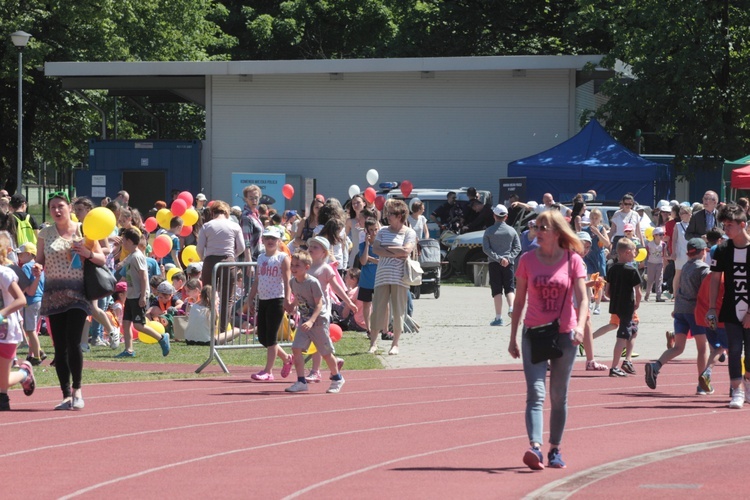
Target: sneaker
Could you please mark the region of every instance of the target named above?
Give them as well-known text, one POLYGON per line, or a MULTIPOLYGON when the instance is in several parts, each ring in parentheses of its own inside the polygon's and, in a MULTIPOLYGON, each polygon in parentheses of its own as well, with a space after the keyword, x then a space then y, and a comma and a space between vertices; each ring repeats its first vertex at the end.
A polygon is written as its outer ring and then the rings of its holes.
POLYGON ((374 345, 370 347, 368 351, 369 354, 376 354, 378 349, 377 345, 374 345))
POLYGON ((96 339, 93 339, 92 346, 99 347, 105 347, 109 346, 108 342, 106 341, 101 337, 96 337, 96 339))
POLYGON ((711 385, 711 374, 708 368, 699 376, 698 383, 699 388, 703 390, 705 393, 710 394, 714 392, 714 390, 711 385))
POLYGON ((296 381, 292 386, 285 388, 285 392, 295 393, 308 391, 308 385, 309 384, 298 381, 296 381))
POLYGON ((586 371, 605 371, 609 370, 609 366, 599 363, 595 360, 591 360, 586 363, 586 371))
POLYGON ((34 393, 35 387, 35 379, 32 366, 27 360, 21 363, 20 368, 26 370, 28 375, 25 381, 21 383, 23 391, 26 396, 30 396, 34 393))
POLYGON ((668 349, 672 349, 675 345, 675 336, 674 332, 666 331, 666 344, 668 349))
POLYGON ((666 300, 664 298, 658 297, 655 300, 655 302, 660 303, 666 302, 666 300))
POLYGON ((0 411, 10 411, 9 398, 7 394, 8 393, 0 393, 0 411))
POLYGON ((251 379, 259 381, 265 381, 270 382, 274 380, 274 376, 270 373, 269 373, 262 371, 251 375, 251 379))
POLYGON ((391 340, 392 342, 393 338, 393 333, 389 332, 381 332, 381 340, 385 340, 386 341, 391 340))
POLYGON ((734 409, 742 409, 745 401, 745 394, 740 387, 732 391, 732 398, 728 406, 729 408, 734 409))
POLYGON ((73 397, 72 399, 71 408, 75 410, 77 410, 84 409, 85 405, 84 400, 82 397, 73 397))
POLYGON ((509 307, 508 311, 508 315, 511 317, 512 317, 513 311, 514 310, 513 307, 509 307))
POLYGON ((69 398, 66 398, 60 403, 54 407, 54 410, 72 410, 72 398, 68 397, 69 398))
POLYGON ((647 386, 651 389, 656 389, 656 380, 658 375, 658 371, 656 369, 656 363, 647 363, 645 366, 645 381, 647 386))
POLYGON ((307 376, 305 378, 307 382, 311 382, 318 383, 321 381, 321 375, 319 370, 311 370, 307 376))
POLYGON ((543 470, 544 468, 542 451, 537 448, 532 447, 526 451, 523 457, 523 463, 533 470, 543 470))
POLYGON ((160 346, 162 351, 162 355, 165 357, 169 354, 171 349, 170 344, 170 339, 168 334, 163 334, 161 339, 158 342, 160 346))
POLYGON ((703 396, 713 394, 714 390, 713 387, 710 391, 704 390, 699 384, 696 389, 696 395, 703 396))
POLYGON ((132 358, 136 357, 136 355, 134 351, 123 350, 122 352, 116 355, 115 354, 115 358, 132 358))
POLYGON ((342 358, 336 358, 337 362, 337 367, 339 372, 342 370, 345 363, 345 360, 342 358))
POLYGON ((290 355, 287 362, 284 362, 280 373, 282 378, 287 378, 289 375, 292 369, 293 365, 293 357, 294 356, 290 355))
POLYGON ((621 365, 621 369, 625 372, 629 374, 634 375, 636 374, 636 371, 634 367, 630 361, 623 361, 621 365))
POLYGON ((331 380, 331 384, 326 392, 329 393, 339 393, 345 382, 344 378, 342 377, 338 380, 331 380))
POLYGON ((600 315, 601 313, 600 309, 599 307, 595 307, 593 310, 593 315, 600 315))
POLYGON ((548 467, 553 468, 557 468, 561 469, 566 468, 566 464, 562 461, 561 456, 560 450, 558 448, 554 448, 548 452, 548 467))
POLYGON ((120 341, 120 332, 118 328, 116 328, 111 332, 109 334, 109 347, 112 349, 116 349, 119 347, 120 341))
POLYGON ((490 322, 490 326, 504 326, 504 322, 503 318, 497 318, 490 322))
POLYGON ((642 300, 645 302, 649 302, 649 294, 646 294, 643 298, 642 300))
POLYGON ((41 358, 38 358, 31 355, 27 355, 26 361, 30 363, 33 366, 38 366, 41 364, 42 360, 41 358))
POLYGON ((91 348, 89 344, 88 343, 84 343, 80 345, 81 350, 83 353, 87 353, 91 351, 91 348))
POLYGON ((614 367, 609 370, 609 376, 612 377, 626 377, 627 375, 626 373, 619 368, 615 367, 614 367))

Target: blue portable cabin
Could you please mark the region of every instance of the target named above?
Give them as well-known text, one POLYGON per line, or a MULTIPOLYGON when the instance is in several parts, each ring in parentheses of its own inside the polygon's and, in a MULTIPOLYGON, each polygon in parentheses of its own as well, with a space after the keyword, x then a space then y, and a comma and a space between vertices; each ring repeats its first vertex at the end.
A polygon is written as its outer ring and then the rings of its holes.
POLYGON ((90 196, 96 205, 105 195, 114 199, 119 191, 124 190, 130 194, 130 206, 137 207, 144 215, 153 207, 155 201, 162 200, 170 204, 171 200, 170 192, 174 189, 181 191, 189 191, 195 195, 201 191, 201 142, 197 140, 184 141, 170 140, 109 140, 89 139, 89 154, 88 170, 77 171, 75 181, 77 196, 90 196))

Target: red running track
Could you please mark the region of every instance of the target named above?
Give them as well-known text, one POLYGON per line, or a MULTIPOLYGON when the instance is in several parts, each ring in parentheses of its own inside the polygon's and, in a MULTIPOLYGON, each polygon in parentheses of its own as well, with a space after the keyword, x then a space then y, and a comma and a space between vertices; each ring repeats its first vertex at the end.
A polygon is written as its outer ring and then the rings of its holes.
POLYGON ((635 365, 640 375, 616 380, 601 372, 586 372, 582 362, 576 364, 571 385, 568 423, 562 448, 568 469, 533 472, 520 462, 528 443, 524 423, 525 387, 520 365, 346 372, 347 383, 339 395, 324 394, 328 383, 313 384, 307 394, 284 394, 292 379, 270 383, 250 382, 249 373, 223 378, 90 385, 83 388, 87 408, 79 412, 52 412, 60 396, 57 388, 41 388, 29 399, 16 390, 11 393, 12 412, 0 413, 0 431, 5 445, 0 455, 4 491, 24 492, 36 498, 203 498, 221 495, 228 498, 556 498, 681 497, 733 495, 732 479, 743 471, 741 458, 748 448, 747 410, 728 410, 728 379, 725 366, 716 368, 714 396, 694 396, 697 378, 694 362, 683 361, 667 365, 660 375, 656 392, 645 387, 642 362, 635 365))

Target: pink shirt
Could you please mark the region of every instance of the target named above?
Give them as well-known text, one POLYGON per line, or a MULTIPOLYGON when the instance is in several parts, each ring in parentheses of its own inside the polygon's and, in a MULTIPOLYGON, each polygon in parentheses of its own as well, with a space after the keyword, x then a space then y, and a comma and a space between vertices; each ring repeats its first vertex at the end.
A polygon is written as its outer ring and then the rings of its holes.
POLYGON ((528 327, 538 326, 553 322, 556 318, 560 318, 560 333, 570 332, 577 324, 577 316, 573 303, 573 297, 575 293, 572 287, 572 281, 577 278, 585 278, 585 269, 582 258, 576 253, 566 251, 562 259, 553 265, 545 265, 538 259, 535 251, 530 251, 521 256, 516 274, 520 278, 527 280, 527 305, 524 323, 528 327))

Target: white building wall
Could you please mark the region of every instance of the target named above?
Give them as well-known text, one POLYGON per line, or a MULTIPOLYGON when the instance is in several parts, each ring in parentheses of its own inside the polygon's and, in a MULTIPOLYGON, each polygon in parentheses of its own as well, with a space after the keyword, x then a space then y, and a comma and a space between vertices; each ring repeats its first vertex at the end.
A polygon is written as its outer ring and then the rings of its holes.
POLYGON ((211 197, 237 203, 237 199, 231 200, 231 173, 236 172, 285 173, 317 178, 318 192, 345 200, 350 184, 366 187, 365 173, 371 168, 378 169, 381 181, 410 179, 416 187, 446 188, 472 185, 498 193, 498 178, 506 175, 508 163, 551 147, 567 139, 578 131, 570 129, 576 109, 569 70, 525 70, 525 76, 515 78, 510 71, 437 72, 424 79, 420 72, 394 73, 344 74, 340 81, 327 74, 297 75, 255 75, 251 78, 234 76, 211 76, 207 90, 212 127, 210 152, 211 197))

